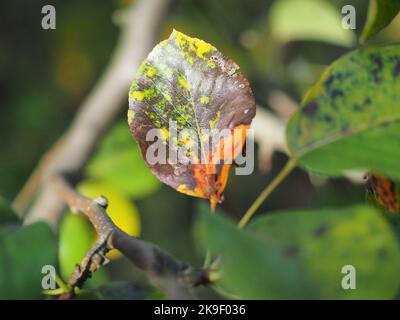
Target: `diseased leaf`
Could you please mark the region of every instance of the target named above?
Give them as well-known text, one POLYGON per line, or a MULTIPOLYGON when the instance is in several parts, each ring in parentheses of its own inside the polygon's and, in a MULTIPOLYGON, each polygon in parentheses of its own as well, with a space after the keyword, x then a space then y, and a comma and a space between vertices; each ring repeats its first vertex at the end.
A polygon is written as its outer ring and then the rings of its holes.
POLYGON ((331 65, 306 95, 299 110, 294 114, 288 125, 287 132, 287 140, 292 156, 296 158, 300 165, 311 171, 329 175, 341 175, 347 170, 361 170, 378 173, 394 178, 400 179, 399 159, 400 155, 400 46, 389 46, 358 50, 344 56, 331 65))
MULTIPOLYGON (((219 131, 223 129, 229 129, 228 139, 224 140, 224 144, 236 143, 235 130, 248 128, 255 113, 255 102, 248 81, 237 71, 239 67, 231 60, 222 55, 215 47, 201 40, 189 37, 174 30, 170 37, 155 47, 141 66, 130 88, 128 120, 133 137, 138 141, 144 158, 152 172, 163 182, 183 193, 209 199, 212 206, 221 201, 221 195, 227 181, 230 163, 216 163, 209 160, 218 157, 223 146, 216 148, 210 148, 213 135, 208 130, 219 131), (146 153, 151 152, 156 156, 151 146, 156 142, 146 140, 146 136, 151 129, 156 129, 161 140, 157 142, 168 147, 168 156, 180 148, 186 150, 177 161, 172 161, 159 153, 156 155, 162 157, 164 161, 151 161, 146 153), (170 121, 174 121, 177 126, 171 125, 170 121)), ((242 150, 245 137, 241 135, 237 146, 234 150, 232 159, 242 150)))
POLYGON ((363 43, 368 39, 383 29, 391 23, 400 10, 400 1, 396 0, 370 0, 369 4, 367 20, 364 27, 363 31, 360 37, 360 42, 363 43))
POLYGON ((400 250, 393 231, 379 211, 368 205, 357 205, 348 208, 338 209, 323 209, 308 211, 295 211, 272 213, 253 220, 245 230, 237 230, 233 224, 227 222, 219 215, 203 214, 199 231, 204 244, 215 253, 221 255, 221 283, 225 289, 242 298, 249 299, 389 299, 394 297, 399 288, 400 282, 398 275, 400 264, 400 250), (342 285, 343 276, 342 268, 347 265, 354 266, 356 273, 356 290, 343 290, 342 285))
POLYGON ((327 1, 321 0, 275 0, 271 8, 269 14, 269 22, 272 35, 279 41, 284 42, 300 40, 319 41, 350 47, 355 41, 355 37, 353 31, 349 29, 344 29, 341 24, 342 18, 338 9, 327 1))

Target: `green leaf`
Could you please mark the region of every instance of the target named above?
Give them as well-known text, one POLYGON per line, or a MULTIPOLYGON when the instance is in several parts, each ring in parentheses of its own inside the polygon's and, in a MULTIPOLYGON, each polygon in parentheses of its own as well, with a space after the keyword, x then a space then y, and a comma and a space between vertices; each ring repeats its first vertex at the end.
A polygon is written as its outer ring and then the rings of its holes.
POLYGON ((341 209, 327 209, 308 211, 287 212, 282 214, 264 216, 251 224, 248 231, 253 232, 265 238, 280 238, 284 247, 294 252, 297 245, 298 251, 298 258, 307 278, 307 282, 318 290, 318 296, 322 298, 347 299, 385 299, 392 298, 400 287, 400 281, 397 270, 400 264, 400 250, 394 234, 389 226, 379 211, 372 207, 364 205, 359 205, 341 209), (343 265, 353 265, 356 270, 356 290, 342 290, 341 283, 344 276, 341 272, 343 265))
POLYGON ((20 220, 18 216, 14 211, 12 208, 10 203, 4 198, 0 196, 0 227, 1 227, 7 224, 14 223, 20 223, 20 220))
MULTIPOLYGON (((71 212, 67 212, 63 217, 60 224, 59 239, 59 248, 58 255, 60 271, 62 278, 67 282, 75 269, 76 265, 80 263, 94 243, 96 238, 96 234, 93 227, 85 217, 79 214, 74 214, 71 212)), ((94 273, 86 285, 85 283, 85 288, 95 288, 102 285, 108 281, 108 276, 105 268, 101 268, 94 273)))
POLYGON ((337 45, 350 46, 354 43, 355 39, 354 33, 350 30, 344 29, 341 24, 342 18, 339 10, 328 2, 321 0, 276 0, 269 11, 269 22, 272 35, 278 40, 282 42, 301 40, 321 41, 337 45))
POLYGON ((213 152, 204 146, 211 138, 211 134, 205 135, 204 130, 234 129, 240 126, 248 126, 255 114, 255 101, 247 80, 238 71, 239 67, 210 44, 196 38, 192 38, 174 30, 168 39, 157 45, 142 64, 130 88, 128 120, 133 137, 138 141, 144 158, 153 173, 163 182, 181 192, 219 202, 227 177, 226 170, 203 164, 209 160, 208 156, 213 152), (147 141, 146 136, 151 129, 155 129, 166 148, 166 155, 170 150, 186 149, 185 155, 173 163, 167 161, 166 157, 154 162, 147 159, 146 154, 155 141, 147 141), (169 121, 176 121, 178 134, 174 134, 169 121))
POLYGON ((363 43, 368 39, 379 32, 391 23, 400 10, 400 1, 396 0, 370 0, 369 4, 368 13, 367 19, 362 33, 360 37, 360 42, 363 43))
POLYGON ((131 138, 126 123, 118 123, 105 138, 100 145, 98 150, 89 163, 87 169, 87 175, 95 180, 106 183, 123 192, 127 195, 135 199, 144 197, 154 192, 159 188, 160 184, 156 178, 152 174, 145 164, 142 158, 137 144, 131 138))
POLYGON ((76 265, 80 263, 82 259, 94 243, 95 236, 95 232, 91 224, 81 215, 67 212, 64 216, 60 224, 59 243, 59 262, 61 275, 66 282, 74 271, 76 265))
POLYGON ((9 229, 5 232, 0 233, 0 299, 37 299, 42 297, 42 278, 46 275, 41 273, 43 265, 51 265, 55 266, 57 250, 56 247, 56 241, 52 232, 49 226, 42 222, 37 223, 18 228, 9 229))
POLYGON ((220 217, 204 214, 200 231, 203 241, 213 252, 222 256, 222 284, 244 299, 386 299, 394 297, 400 285, 398 274, 400 263, 400 251, 394 235, 386 221, 375 208, 364 205, 360 205, 342 209, 330 209, 273 213, 262 216, 251 223, 247 229, 240 231, 220 217), (341 268, 346 265, 353 265, 356 270, 356 290, 344 290, 341 285, 344 275, 341 268))
POLYGON ((221 284, 225 291, 238 297, 246 299, 294 299, 302 296, 311 298, 314 295, 304 285, 300 268, 296 266, 297 263, 281 253, 279 246, 271 245, 255 237, 247 232, 240 231, 232 224, 227 222, 219 214, 203 214, 199 230, 200 237, 205 246, 215 255, 221 256, 222 260, 222 277, 221 284))
POLYGON ((366 170, 379 173, 394 178, 400 178, 399 160, 400 154, 399 144, 400 138, 400 45, 375 48, 363 49, 351 52, 333 63, 306 95, 299 110, 294 114, 287 127, 287 140, 292 156, 297 159, 300 165, 309 170, 319 173, 340 176, 347 170, 366 170))

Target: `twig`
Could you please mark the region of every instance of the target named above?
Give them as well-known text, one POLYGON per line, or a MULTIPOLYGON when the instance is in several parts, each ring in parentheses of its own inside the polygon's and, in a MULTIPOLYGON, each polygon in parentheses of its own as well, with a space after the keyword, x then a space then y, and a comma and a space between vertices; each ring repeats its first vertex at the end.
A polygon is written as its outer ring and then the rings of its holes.
POLYGON ((290 119, 293 114, 298 108, 298 104, 289 96, 283 91, 279 90, 274 90, 270 92, 267 98, 268 104, 275 113, 282 119, 286 122, 290 119))
POLYGON ((107 68, 102 77, 91 93, 83 103, 70 128, 55 146, 42 159, 36 171, 31 177, 14 202, 14 206, 18 212, 23 213, 38 192, 36 201, 26 215, 25 222, 28 223, 42 219, 54 226, 58 221, 64 207, 63 201, 54 190, 49 180, 56 172, 80 172, 95 148, 97 142, 103 135, 124 106, 123 102, 127 97, 129 84, 141 62, 154 45, 158 32, 160 22, 165 14, 169 0, 138 0, 127 10, 121 22, 122 26, 122 31, 119 43, 107 68))
POLYGON ((100 196, 94 200, 84 197, 75 191, 63 175, 56 175, 53 181, 53 186, 67 204, 73 209, 86 215, 95 229, 98 236, 96 243, 92 248, 85 256, 69 280, 68 284, 73 290, 61 296, 60 299, 69 299, 73 297, 75 293, 75 288, 81 288, 87 279, 100 267, 107 262, 105 255, 108 251, 114 248, 119 250, 139 268, 146 272, 155 285, 159 288, 171 299, 191 299, 188 288, 210 283, 208 275, 209 271, 205 269, 191 267, 179 261, 153 244, 141 239, 132 237, 127 234, 116 226, 109 217, 106 211, 108 201, 104 196, 100 196))

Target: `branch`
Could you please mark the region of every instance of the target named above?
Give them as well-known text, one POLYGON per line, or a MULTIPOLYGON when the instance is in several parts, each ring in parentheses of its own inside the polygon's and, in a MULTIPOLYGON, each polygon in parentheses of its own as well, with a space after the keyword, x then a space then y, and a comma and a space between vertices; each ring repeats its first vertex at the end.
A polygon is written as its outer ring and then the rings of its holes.
POLYGON ((252 123, 252 128, 254 131, 255 136, 254 137, 259 146, 258 153, 258 162, 260 170, 265 172, 271 170, 272 161, 272 157, 275 151, 279 151, 288 154, 287 144, 286 143, 285 130, 286 122, 271 112, 259 106, 258 105, 256 115, 252 123))
POLYGON ((103 75, 93 90, 83 103, 78 112, 70 128, 42 159, 37 168, 14 201, 14 207, 20 214, 24 212, 37 194, 36 200, 26 217, 25 222, 29 223, 41 219, 45 220, 53 226, 57 223, 64 208, 64 203, 49 181, 58 172, 80 172, 93 152, 97 142, 103 135, 123 108, 130 82, 141 62, 153 46, 157 38, 160 22, 165 14, 169 0, 137 0, 121 17, 122 30, 119 42, 111 60, 103 75))
POLYGON ((90 275, 107 262, 105 255, 108 251, 114 248, 119 250, 139 268, 143 270, 160 290, 166 293, 167 297, 171 299, 187 299, 191 298, 188 288, 210 283, 209 276, 209 271, 204 269, 191 267, 179 261, 153 244, 138 238, 131 237, 115 225, 109 217, 106 211, 108 201, 104 196, 100 196, 94 200, 84 197, 74 190, 63 175, 56 175, 53 181, 53 188, 55 185, 55 190, 73 210, 83 213, 89 220, 94 227, 98 237, 96 243, 85 256, 77 267, 67 284, 74 290, 60 296, 60 299, 69 299, 73 297, 75 293, 75 288, 81 288, 90 275))

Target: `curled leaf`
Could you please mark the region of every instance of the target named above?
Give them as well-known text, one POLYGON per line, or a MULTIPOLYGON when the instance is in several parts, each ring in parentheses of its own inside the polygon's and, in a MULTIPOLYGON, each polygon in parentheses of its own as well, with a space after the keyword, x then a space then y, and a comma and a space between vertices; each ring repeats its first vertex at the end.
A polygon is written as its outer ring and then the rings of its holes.
POLYGON ((363 31, 360 37, 360 42, 363 43, 368 39, 383 29, 391 23, 400 10, 400 1, 396 0, 370 0, 369 4, 367 20, 364 27, 363 31))
POLYGON ((349 47, 353 45, 355 38, 354 33, 349 29, 344 29, 341 24, 341 17, 340 13, 335 6, 328 1, 314 0, 279 0, 273 2, 269 14, 269 22, 272 35, 280 42, 296 41, 300 40, 319 41, 349 47))
POLYGON ((228 173, 233 160, 242 150, 245 140, 245 132, 255 114, 255 101, 248 82, 238 71, 239 67, 210 44, 196 38, 192 38, 174 30, 169 38, 156 46, 142 64, 130 88, 129 101, 128 121, 132 135, 138 142, 144 159, 151 170, 161 181, 181 192, 194 196, 209 199, 212 207, 222 200, 222 194, 228 178, 228 173), (224 152, 228 146, 230 151, 224 152), (218 143, 214 143, 216 136, 218 143))

